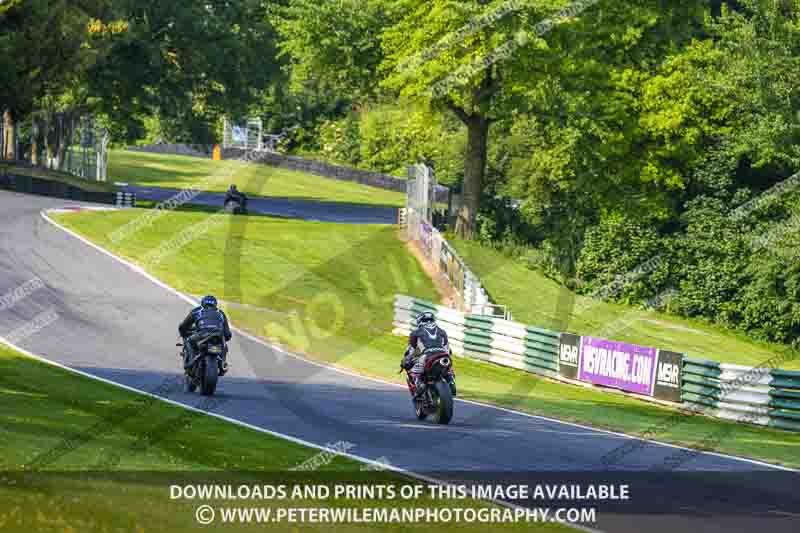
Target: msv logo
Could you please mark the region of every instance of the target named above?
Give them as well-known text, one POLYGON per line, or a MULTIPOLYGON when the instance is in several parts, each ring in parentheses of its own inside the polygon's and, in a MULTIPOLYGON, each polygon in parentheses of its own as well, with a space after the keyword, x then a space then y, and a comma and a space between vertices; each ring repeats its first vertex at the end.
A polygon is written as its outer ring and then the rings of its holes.
POLYGON ((560 348, 560 363, 573 366, 578 366, 578 354, 579 350, 578 346, 572 345, 562 344, 560 348))
POLYGON ((667 362, 661 362, 658 364, 657 377, 657 384, 677 388, 679 387, 680 368, 678 364, 667 362))

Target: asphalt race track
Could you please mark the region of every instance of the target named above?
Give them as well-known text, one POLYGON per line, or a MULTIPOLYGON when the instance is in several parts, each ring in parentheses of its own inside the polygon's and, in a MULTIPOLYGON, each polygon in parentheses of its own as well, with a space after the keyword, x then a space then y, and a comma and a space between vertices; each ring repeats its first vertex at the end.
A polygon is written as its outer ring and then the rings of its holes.
MULTIPOLYGON (((350 375, 285 355, 236 334, 231 349, 231 372, 220 381, 217 395, 225 400, 216 413, 324 446, 343 441, 353 444, 348 453, 376 460, 387 460, 396 467, 449 479, 508 480, 517 475, 533 481, 548 471, 565 482, 571 478, 631 480, 632 501, 611 512, 599 511, 597 528, 604 531, 756 531, 768 526, 770 531, 800 531, 800 501, 778 485, 795 489, 800 474, 776 471, 763 464, 700 452, 678 468, 682 472, 702 472, 680 486, 669 481, 675 477, 667 472, 647 476, 641 473, 666 462, 682 450, 648 442, 609 467, 600 460, 606 453, 632 441, 627 437, 460 401, 450 427, 415 420, 406 389, 350 375), (713 510, 717 498, 723 507, 713 510), (760 507, 749 512, 748 503, 760 507)), ((41 279, 45 286, 10 308, 0 310, 0 336, 5 336, 44 312, 55 311, 58 319, 18 343, 24 348, 52 360, 144 391, 152 391, 180 370, 175 346, 177 324, 191 308, 184 300, 42 219, 42 209, 64 206, 70 202, 0 191, 0 296, 33 279, 41 279)), ((202 396, 171 390, 166 396, 188 405, 198 405, 202 396)))
MULTIPOLYGON (((253 213, 297 219, 326 222, 361 224, 397 224, 398 209, 393 207, 287 198, 271 197, 248 197, 248 210, 253 213)), ((122 189, 136 194, 137 199, 163 202, 182 192, 177 189, 128 185, 122 189)), ((221 209, 223 205, 224 193, 213 193, 201 192, 194 196, 189 203, 217 207, 221 209)))

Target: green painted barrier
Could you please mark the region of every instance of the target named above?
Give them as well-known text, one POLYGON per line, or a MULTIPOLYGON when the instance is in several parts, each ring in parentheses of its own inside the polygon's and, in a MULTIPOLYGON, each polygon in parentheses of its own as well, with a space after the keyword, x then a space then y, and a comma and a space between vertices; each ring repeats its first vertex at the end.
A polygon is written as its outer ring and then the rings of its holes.
POLYGON ((770 419, 766 426, 770 427, 788 431, 800 431, 800 423, 778 417, 774 417, 770 416, 770 419))
POLYGON ((783 388, 776 388, 774 385, 768 393, 772 396, 796 400, 798 405, 798 409, 800 409, 800 391, 781 389, 783 388))
POLYGON ((700 396, 707 397, 713 400, 719 400, 723 394, 717 385, 717 387, 704 385, 699 385, 689 382, 684 381, 682 392, 688 392, 700 396))
POLYGON ((800 401, 784 399, 779 397, 772 397, 768 404, 771 407, 788 410, 790 411, 794 410, 799 420, 800 418, 800 401))

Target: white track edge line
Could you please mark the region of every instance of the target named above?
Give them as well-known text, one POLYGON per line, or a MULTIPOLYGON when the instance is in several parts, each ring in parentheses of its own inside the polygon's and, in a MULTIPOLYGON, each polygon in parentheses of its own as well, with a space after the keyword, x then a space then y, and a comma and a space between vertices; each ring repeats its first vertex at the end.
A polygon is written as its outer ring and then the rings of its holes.
MULTIPOLYGON (((74 368, 33 353, 15 344, 0 336, 0 344, 4 344, 30 358, 74 374, 164 402, 177 407, 216 418, 229 423, 314 449, 335 454, 355 461, 378 467, 381 470, 389 471, 432 484, 454 487, 453 483, 417 473, 389 464, 341 451, 255 425, 217 413, 200 409, 194 406, 164 397, 74 368)), ((484 501, 512 509, 518 509, 525 510, 526 508, 509 502, 492 498, 471 498, 477 501, 484 501)), ((602 531, 578 524, 557 522, 552 522, 588 533, 603 533, 602 531)))
MULTIPOLYGON (((165 398, 110 380, 75 369, 32 353, 7 341, 1 336, 0 341, 28 356, 71 372, 134 392, 146 395, 192 411, 205 414, 234 424, 320 450, 334 453, 352 460, 372 465, 430 483, 453 487, 452 483, 363 457, 321 446, 309 441, 250 424, 240 420, 200 409, 196 407, 165 398)), ((39 212, 46 221, 91 247, 123 264, 163 288, 192 304, 197 305, 195 300, 159 280, 136 265, 121 258, 53 220, 43 211, 39 212)), ((287 351, 239 329, 232 327, 237 332, 257 343, 280 351, 302 361, 360 378, 365 377, 354 373, 344 372, 340 369, 312 361, 287 351)), ((561 525, 588 533, 604 533, 600 530, 574 523, 562 523, 561 525)), ((483 500, 512 509, 525 509, 525 508, 503 500, 490 498, 483 500)), ((368 379, 396 386, 400 385, 373 378, 368 379)))
MULTIPOLYGON (((641 441, 647 443, 670 448, 695 452, 699 455, 707 455, 749 463, 774 469, 800 473, 800 469, 793 468, 748 458, 716 452, 703 451, 679 445, 647 439, 624 433, 561 420, 540 415, 536 415, 473 400, 462 399, 456 398, 456 401, 501 411, 521 416, 579 428, 595 432, 618 436, 641 441)), ((134 271, 193 305, 197 305, 197 301, 166 284, 145 271, 140 267, 120 257, 51 219, 47 214, 48 210, 44 210, 39 213, 46 221, 102 253, 127 266, 134 271)), ((239 329, 233 326, 233 330, 252 341, 309 364, 354 377, 397 387, 405 388, 402 384, 394 383, 378 378, 362 375, 333 366, 317 362, 293 353, 239 329)))

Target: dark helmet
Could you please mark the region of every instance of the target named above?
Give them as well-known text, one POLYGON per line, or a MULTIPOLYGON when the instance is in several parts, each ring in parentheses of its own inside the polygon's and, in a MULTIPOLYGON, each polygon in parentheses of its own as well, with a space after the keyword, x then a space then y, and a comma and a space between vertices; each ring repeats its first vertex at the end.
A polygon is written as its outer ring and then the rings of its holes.
POLYGON ((201 301, 201 307, 206 308, 213 307, 211 308, 216 308, 218 304, 217 300, 214 296, 210 295, 206 295, 208 296, 203 297, 201 301))
POLYGON ((429 329, 436 327, 435 315, 431 312, 424 312, 417 317, 417 325, 424 328, 429 329))

